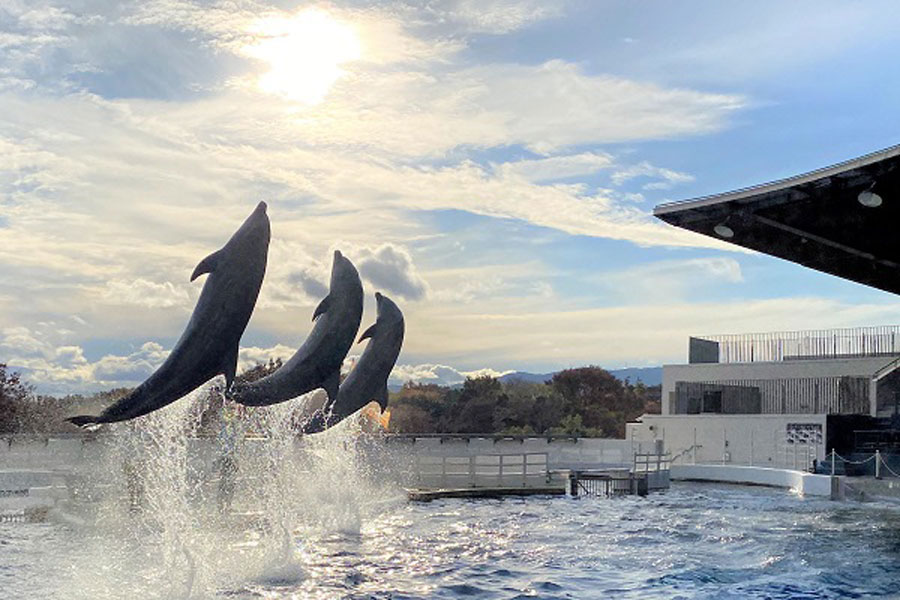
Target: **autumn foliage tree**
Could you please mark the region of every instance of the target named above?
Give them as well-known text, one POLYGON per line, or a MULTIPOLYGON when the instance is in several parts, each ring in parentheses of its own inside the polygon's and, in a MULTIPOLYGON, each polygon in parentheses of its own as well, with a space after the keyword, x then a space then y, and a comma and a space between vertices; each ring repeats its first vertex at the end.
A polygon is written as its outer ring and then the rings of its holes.
POLYGON ((26 428, 30 410, 29 402, 33 400, 33 387, 22 381, 18 373, 10 371, 5 363, 0 363, 0 433, 10 433, 19 432, 26 428))
POLYGON ((659 386, 650 387, 619 380, 600 367, 591 366, 561 371, 544 384, 513 381, 505 383, 490 377, 468 378, 460 389, 408 383, 397 393, 391 396, 391 431, 406 433, 484 433, 576 435, 604 437, 624 437, 626 423, 646 412, 659 412, 659 386))

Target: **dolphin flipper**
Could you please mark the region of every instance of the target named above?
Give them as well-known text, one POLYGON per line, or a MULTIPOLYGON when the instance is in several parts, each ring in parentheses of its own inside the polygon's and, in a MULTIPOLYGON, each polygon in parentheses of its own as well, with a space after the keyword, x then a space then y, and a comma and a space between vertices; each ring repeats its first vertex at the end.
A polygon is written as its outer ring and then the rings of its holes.
POLYGON ((337 397, 340 384, 340 368, 332 373, 323 383, 322 386, 325 390, 330 401, 333 402, 337 397))
POLYGON ((220 260, 223 250, 220 249, 204 258, 196 267, 191 276, 190 281, 193 281, 202 274, 211 273, 215 270, 220 260))

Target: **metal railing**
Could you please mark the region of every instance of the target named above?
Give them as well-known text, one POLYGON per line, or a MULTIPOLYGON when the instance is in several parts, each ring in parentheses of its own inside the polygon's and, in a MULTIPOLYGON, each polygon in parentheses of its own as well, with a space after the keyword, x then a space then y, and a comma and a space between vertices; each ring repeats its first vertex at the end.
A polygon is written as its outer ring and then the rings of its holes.
POLYGON ((855 357, 868 356, 887 356, 900 354, 900 325, 879 326, 820 330, 807 330, 761 333, 698 336, 698 339, 718 343, 718 363, 773 362, 802 359, 855 357))
POLYGON ((891 468, 881 451, 876 449, 872 455, 866 458, 858 460, 852 460, 837 454, 833 448, 822 465, 830 472, 833 477, 837 472, 837 465, 841 463, 845 475, 851 475, 848 465, 854 467, 855 475, 862 475, 868 473, 869 463, 874 463, 872 467, 875 479, 882 479, 885 475, 896 478, 900 478, 900 473, 891 468))
POLYGON ((655 453, 639 453, 635 452, 633 459, 633 463, 632 472, 635 474, 657 472, 665 470, 669 470, 670 465, 673 460, 668 453, 663 454, 655 453))
POLYGON ((731 450, 725 450, 714 458, 706 456, 698 456, 698 451, 703 448, 703 444, 695 444, 674 453, 669 460, 669 465, 677 462, 682 465, 691 464, 715 464, 780 468, 804 471, 811 471, 815 466, 821 444, 811 443, 782 443, 774 447, 774 452, 764 450, 755 450, 752 444, 749 449, 749 457, 742 459, 734 459, 731 450))
POLYGON ((416 455, 415 459, 416 481, 420 487, 446 489, 467 488, 544 487, 549 479, 548 453, 522 453, 520 454, 477 454, 466 456, 440 456, 416 455))

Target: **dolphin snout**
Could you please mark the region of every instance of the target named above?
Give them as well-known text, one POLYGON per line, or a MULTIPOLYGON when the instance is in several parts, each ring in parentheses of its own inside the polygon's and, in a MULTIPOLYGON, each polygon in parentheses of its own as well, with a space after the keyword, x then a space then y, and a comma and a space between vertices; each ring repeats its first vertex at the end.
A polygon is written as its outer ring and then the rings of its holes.
POLYGON ((375 295, 375 297, 377 301, 381 301, 383 297, 381 293, 380 292, 376 292, 375 295))
POLYGON ((267 209, 267 203, 264 201, 260 201, 257 206, 254 212, 258 212, 265 213, 267 209))
POLYGON ((343 258, 342 253, 341 254, 340 250, 335 250, 334 253, 334 260, 337 260, 343 258))

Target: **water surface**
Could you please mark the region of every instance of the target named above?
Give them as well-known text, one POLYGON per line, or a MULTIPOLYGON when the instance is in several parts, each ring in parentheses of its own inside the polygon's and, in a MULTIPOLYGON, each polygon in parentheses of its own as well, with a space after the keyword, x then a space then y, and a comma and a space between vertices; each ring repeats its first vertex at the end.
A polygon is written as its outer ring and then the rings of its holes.
POLYGON ((0 587, 3 598, 273 598, 451 598, 859 598, 900 596, 900 512, 895 507, 800 498, 782 490, 676 483, 670 491, 645 498, 539 498, 492 500, 444 500, 415 505, 391 494, 319 498, 325 504, 307 513, 285 543, 275 543, 262 555, 259 550, 280 535, 275 527, 218 527, 199 535, 205 524, 188 524, 192 537, 164 536, 165 528, 105 527, 74 523, 0 524, 0 587))

